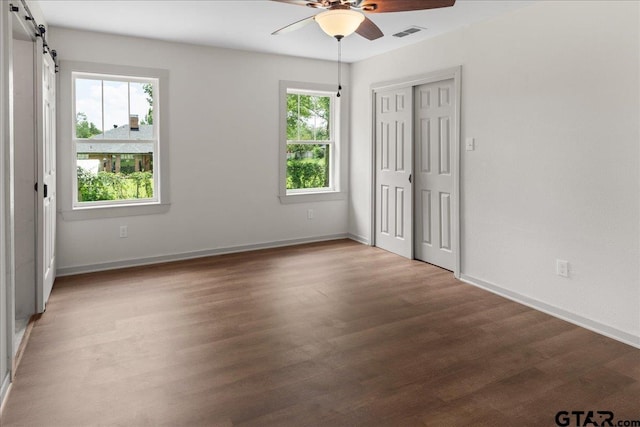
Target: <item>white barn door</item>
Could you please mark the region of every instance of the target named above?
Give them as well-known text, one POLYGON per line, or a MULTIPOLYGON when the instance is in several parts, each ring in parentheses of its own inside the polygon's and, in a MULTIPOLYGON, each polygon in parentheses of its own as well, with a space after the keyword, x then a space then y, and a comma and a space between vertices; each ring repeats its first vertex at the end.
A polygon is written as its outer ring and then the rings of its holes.
POLYGON ((457 147, 455 143, 456 111, 456 99, 454 79, 440 81, 415 87, 415 229, 415 258, 453 271, 455 267, 454 249, 455 241, 455 228, 453 208, 455 162, 457 147))
POLYGON ((39 37, 36 73, 38 103, 37 101, 37 174, 38 178, 37 191, 37 285, 37 312, 44 312, 55 279, 56 257, 56 131, 55 123, 56 117, 56 87, 55 68, 52 58, 47 54, 42 54, 42 41, 39 37))
POLYGON ((376 246, 410 259, 413 257, 412 192, 411 178, 412 160, 412 118, 413 92, 411 87, 376 92, 375 106, 376 110, 375 117, 376 180, 375 211, 376 209, 375 236, 376 246))

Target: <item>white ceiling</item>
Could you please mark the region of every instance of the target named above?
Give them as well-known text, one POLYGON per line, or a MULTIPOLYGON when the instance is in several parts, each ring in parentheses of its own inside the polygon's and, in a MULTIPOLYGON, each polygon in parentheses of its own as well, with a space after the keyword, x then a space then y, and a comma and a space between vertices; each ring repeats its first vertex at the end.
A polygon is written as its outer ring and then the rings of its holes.
MULTIPOLYGON (((42 10, 48 25, 203 45, 331 60, 335 60, 337 53, 336 41, 323 33, 315 22, 295 32, 272 36, 272 32, 293 22, 318 13, 315 9, 265 0, 180 0, 176 1, 122 0, 48 0, 37 2, 42 10)), ((372 42, 354 34, 343 41, 343 61, 354 62, 387 52, 407 45, 527 6, 534 1, 482 0, 458 0, 453 7, 423 11, 373 14, 368 15, 386 35, 372 42), (390 36, 411 26, 417 26, 427 29, 406 37, 400 38, 390 36)))

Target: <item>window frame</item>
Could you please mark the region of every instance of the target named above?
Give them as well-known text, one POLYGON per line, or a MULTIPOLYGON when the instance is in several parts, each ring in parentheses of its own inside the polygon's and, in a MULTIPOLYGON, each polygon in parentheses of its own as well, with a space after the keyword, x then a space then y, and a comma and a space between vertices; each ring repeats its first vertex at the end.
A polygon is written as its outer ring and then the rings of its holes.
POLYGON ((64 220, 78 220, 166 213, 170 207, 169 186, 169 153, 167 141, 168 129, 168 93, 169 75, 168 70, 71 61, 60 61, 60 116, 66 118, 61 121, 60 137, 58 143, 60 151, 69 154, 62 156, 58 171, 61 183, 69 183, 59 188, 58 196, 62 215, 64 220), (153 163, 154 197, 149 199, 136 199, 82 202, 77 201, 77 143, 84 141, 94 141, 98 144, 112 142, 121 143, 129 141, 144 141, 128 139, 95 139, 77 138, 75 129, 76 113, 75 84, 76 79, 86 77, 111 81, 141 82, 154 81, 153 129, 154 135, 153 140, 143 140, 149 142, 154 141, 153 163))
POLYGON ((342 152, 341 143, 341 123, 343 119, 341 112, 341 106, 344 96, 337 98, 335 85, 286 81, 280 81, 280 88, 279 141, 280 151, 279 161, 280 165, 279 172, 279 197, 282 204, 327 200, 341 200, 346 199, 346 195, 341 189, 342 152), (289 94, 295 94, 317 96, 330 96, 330 140, 287 140, 287 98, 289 94), (314 145, 328 145, 330 154, 329 163, 329 187, 324 187, 304 189, 286 189, 287 175, 287 156, 289 144, 314 145))

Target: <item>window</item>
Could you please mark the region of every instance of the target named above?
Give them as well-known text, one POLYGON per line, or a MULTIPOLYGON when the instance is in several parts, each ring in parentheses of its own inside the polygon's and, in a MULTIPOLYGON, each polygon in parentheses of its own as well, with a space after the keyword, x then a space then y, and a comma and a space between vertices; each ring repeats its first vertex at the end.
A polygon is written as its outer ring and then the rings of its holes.
POLYGON ((158 126, 159 116, 155 98, 158 94, 159 79, 76 72, 72 73, 74 126, 72 132, 74 155, 74 207, 94 207, 124 204, 157 203, 159 182, 157 170, 159 150, 158 126))
POLYGON ((328 94, 302 92, 290 90, 287 93, 287 176, 286 187, 288 192, 331 189, 331 172, 332 148, 334 144, 333 131, 331 124, 331 115, 333 100, 333 96, 328 94))
POLYGON ((168 70, 142 67, 61 60, 58 84, 58 106, 57 115, 63 119, 59 121, 57 145, 58 153, 58 175, 57 202, 64 220, 84 220, 167 213, 170 208, 169 161, 169 74, 168 70))
POLYGON ((339 193, 339 117, 339 100, 332 86, 287 82, 281 82, 281 137, 283 141, 281 153, 281 188, 280 193, 282 202, 300 201, 343 198, 334 196, 339 193))

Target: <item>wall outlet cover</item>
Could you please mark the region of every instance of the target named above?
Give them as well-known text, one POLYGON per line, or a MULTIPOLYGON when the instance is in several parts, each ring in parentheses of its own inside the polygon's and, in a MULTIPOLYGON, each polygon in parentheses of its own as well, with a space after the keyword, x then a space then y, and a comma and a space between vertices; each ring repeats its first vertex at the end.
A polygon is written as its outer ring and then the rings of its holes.
POLYGON ((558 276, 565 277, 569 277, 569 265, 568 261, 564 260, 557 259, 556 262, 556 273, 558 276))

